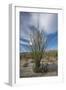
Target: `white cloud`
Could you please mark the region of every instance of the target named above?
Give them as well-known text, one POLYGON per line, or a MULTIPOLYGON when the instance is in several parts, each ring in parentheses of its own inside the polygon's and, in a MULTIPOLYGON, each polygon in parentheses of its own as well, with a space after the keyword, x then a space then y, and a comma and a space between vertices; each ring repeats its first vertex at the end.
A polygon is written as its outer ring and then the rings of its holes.
POLYGON ((39 23, 40 30, 43 29, 46 33, 50 34, 48 33, 53 33, 57 31, 57 14, 51 14, 47 13, 43 14, 43 13, 39 15, 38 13, 31 13, 32 15, 31 21, 33 25, 37 26, 38 21, 39 23), (38 19, 39 17, 39 21, 38 19))

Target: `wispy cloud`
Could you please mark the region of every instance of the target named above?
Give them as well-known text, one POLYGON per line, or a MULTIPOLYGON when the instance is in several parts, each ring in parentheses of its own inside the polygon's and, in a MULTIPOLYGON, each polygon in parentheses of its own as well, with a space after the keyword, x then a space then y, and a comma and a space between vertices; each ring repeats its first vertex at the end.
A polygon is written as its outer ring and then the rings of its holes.
POLYGON ((57 24, 58 26, 58 19, 57 14, 47 13, 49 14, 45 13, 32 13, 32 18, 31 16, 32 20, 31 23, 35 25, 36 27, 38 22, 39 24, 39 26, 40 30, 44 30, 45 32, 49 34, 52 33, 56 32, 58 28, 57 24), (39 18, 39 23, 38 21, 39 18))

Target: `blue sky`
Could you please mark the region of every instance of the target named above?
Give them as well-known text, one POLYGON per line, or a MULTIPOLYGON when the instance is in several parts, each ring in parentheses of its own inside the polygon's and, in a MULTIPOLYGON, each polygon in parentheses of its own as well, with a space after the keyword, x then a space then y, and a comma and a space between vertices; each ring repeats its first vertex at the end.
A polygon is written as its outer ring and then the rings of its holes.
POLYGON ((39 28, 40 32, 42 30, 44 30, 44 32, 46 32, 48 39, 48 44, 47 49, 50 49, 48 50, 53 49, 57 49, 58 45, 58 16, 55 12, 55 14, 51 13, 41 13, 27 12, 20 12, 20 52, 29 52, 30 50, 29 44, 30 40, 30 35, 31 29, 28 27, 34 25, 36 28, 37 26, 38 21, 39 23, 39 28))

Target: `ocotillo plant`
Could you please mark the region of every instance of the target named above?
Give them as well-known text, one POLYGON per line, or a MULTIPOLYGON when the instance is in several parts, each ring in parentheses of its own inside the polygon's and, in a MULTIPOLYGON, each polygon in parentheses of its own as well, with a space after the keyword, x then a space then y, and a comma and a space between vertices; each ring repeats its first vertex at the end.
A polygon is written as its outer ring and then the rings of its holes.
POLYGON ((40 70, 40 62, 42 58, 44 55, 47 45, 47 38, 45 34, 44 30, 40 30, 34 26, 32 26, 29 28, 33 31, 30 33, 30 43, 32 55, 32 57, 34 61, 34 70, 35 72, 39 72, 40 70))

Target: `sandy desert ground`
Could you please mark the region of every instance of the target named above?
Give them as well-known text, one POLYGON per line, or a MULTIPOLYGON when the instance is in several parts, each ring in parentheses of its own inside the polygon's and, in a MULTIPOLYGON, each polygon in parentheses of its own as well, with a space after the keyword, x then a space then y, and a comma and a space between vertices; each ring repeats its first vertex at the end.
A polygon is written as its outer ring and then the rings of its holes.
MULTIPOLYGON (((58 74, 58 67, 57 60, 54 62, 48 62, 48 67, 49 71, 45 73, 46 72, 41 73, 37 73, 33 72, 33 68, 34 62, 33 64, 32 59, 26 60, 22 59, 21 61, 20 59, 20 77, 34 77, 47 76, 57 76, 58 74), (25 67, 25 65, 26 65, 26 66, 25 67)), ((46 63, 45 61, 44 63, 46 63)))

